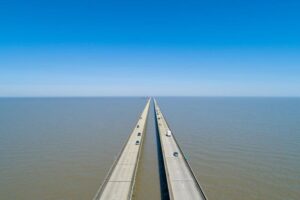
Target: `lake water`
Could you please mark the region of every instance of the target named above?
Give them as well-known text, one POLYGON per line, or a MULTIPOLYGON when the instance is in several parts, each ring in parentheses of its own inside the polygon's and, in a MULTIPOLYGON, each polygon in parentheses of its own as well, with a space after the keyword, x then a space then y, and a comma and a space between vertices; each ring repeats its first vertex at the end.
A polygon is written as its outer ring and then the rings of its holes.
MULTIPOLYGON (((74 200, 91 199, 97 190, 120 149, 127 137, 131 132, 146 102, 145 98, 0 98, 0 193, 1 199, 70 199, 74 200)), ((208 97, 196 98, 170 98, 157 98, 161 109, 205 192, 210 200, 239 199, 251 200, 266 199, 281 199, 298 200, 300 195, 300 98, 212 98, 208 97)), ((153 105, 151 105, 147 127, 147 131, 142 152, 134 195, 134 199, 160 199, 159 172, 156 137, 153 110, 153 105)))

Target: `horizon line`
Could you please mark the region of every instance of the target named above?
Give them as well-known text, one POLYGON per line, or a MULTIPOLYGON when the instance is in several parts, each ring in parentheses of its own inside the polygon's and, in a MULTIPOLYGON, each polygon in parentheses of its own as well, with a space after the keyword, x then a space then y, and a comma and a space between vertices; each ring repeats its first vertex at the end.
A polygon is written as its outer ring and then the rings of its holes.
POLYGON ((226 97, 231 98, 229 97, 242 98, 251 98, 249 97, 258 98, 300 98, 300 95, 293 95, 289 96, 285 95, 284 96, 272 95, 85 95, 80 96, 78 95, 68 95, 64 96, 60 95, 46 96, 48 95, 42 96, 29 95, 23 96, 1 96, 0 94, 0 98, 112 98, 110 97, 118 98, 122 98, 126 97, 131 98, 145 98, 150 97, 154 98, 159 97, 202 97, 218 97, 223 98, 221 97, 226 97))

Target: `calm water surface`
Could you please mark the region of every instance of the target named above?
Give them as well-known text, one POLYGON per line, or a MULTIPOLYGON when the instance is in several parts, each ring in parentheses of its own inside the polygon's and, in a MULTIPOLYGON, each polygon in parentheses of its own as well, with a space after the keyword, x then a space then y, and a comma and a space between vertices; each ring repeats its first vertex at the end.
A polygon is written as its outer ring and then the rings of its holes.
POLYGON ((196 175, 209 199, 244 199, 248 200, 261 199, 271 199, 275 200, 290 199, 300 199, 300 98, 172 98, 160 98, 160 106, 172 128, 196 175))
MULTIPOLYGON (((144 98, 1 98, 0 103, 0 191, 1 199, 91 199, 97 190, 112 163, 135 123, 146 102, 144 98)), ((202 186, 209 199, 244 199, 248 200, 261 199, 300 199, 300 98, 158 98, 158 102, 202 186)), ((155 131, 152 106, 148 119, 147 132, 137 178, 137 185, 134 195, 135 199, 160 199, 160 194, 155 131)))

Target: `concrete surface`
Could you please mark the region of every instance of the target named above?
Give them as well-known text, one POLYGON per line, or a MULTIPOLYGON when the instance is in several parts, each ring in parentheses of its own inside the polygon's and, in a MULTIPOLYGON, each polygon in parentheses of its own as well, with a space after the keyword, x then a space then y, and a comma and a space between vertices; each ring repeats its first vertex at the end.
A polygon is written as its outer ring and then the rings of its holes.
POLYGON ((150 99, 149 99, 133 131, 129 137, 127 142, 121 151, 119 155, 109 171, 107 176, 100 187, 95 196, 93 200, 127 200, 132 198, 132 194, 136 175, 138 166, 139 159, 143 141, 149 108, 150 103, 150 99), (136 145, 136 140, 140 141, 140 144, 136 145), (141 136, 137 136, 140 131, 141 136))
POLYGON ((154 99, 155 108, 155 112, 159 133, 160 138, 163 157, 165 170, 167 178, 167 182, 168 186, 169 194, 171 200, 205 200, 207 199, 204 194, 199 184, 181 150, 174 136, 173 131, 170 137, 166 136, 167 130, 171 130, 170 129, 156 101, 154 99), (178 152, 178 157, 176 157, 172 154, 175 152, 178 152))

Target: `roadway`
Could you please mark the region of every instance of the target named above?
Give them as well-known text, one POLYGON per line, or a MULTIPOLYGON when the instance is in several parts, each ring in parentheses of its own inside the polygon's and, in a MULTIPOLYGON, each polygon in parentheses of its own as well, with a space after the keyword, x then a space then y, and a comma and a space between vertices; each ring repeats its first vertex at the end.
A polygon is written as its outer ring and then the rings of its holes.
POLYGON ((145 130, 149 108, 150 102, 149 98, 145 107, 138 120, 138 121, 128 139, 117 158, 110 169, 105 179, 96 194, 93 200, 128 200, 132 198, 132 196, 138 165, 140 155, 142 147, 145 130), (139 141, 139 144, 136 144, 136 141, 139 141))
POLYGON ((205 200, 207 199, 200 186, 190 166, 187 161, 174 136, 172 132, 170 137, 166 136, 167 130, 171 131, 155 99, 154 101, 155 107, 155 113, 159 134, 165 170, 167 179, 167 183, 169 192, 170 200, 205 200), (178 156, 174 156, 174 152, 178 152, 178 156))

